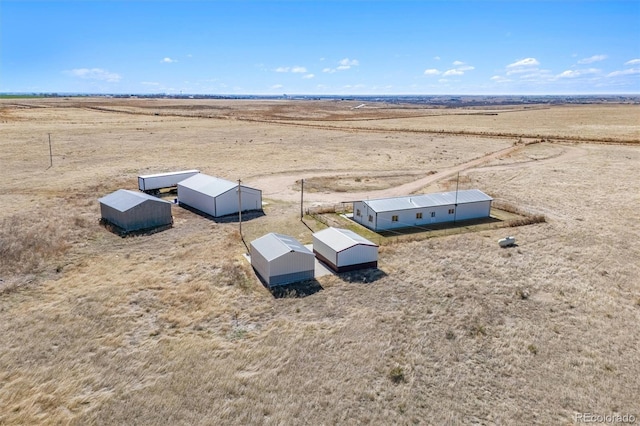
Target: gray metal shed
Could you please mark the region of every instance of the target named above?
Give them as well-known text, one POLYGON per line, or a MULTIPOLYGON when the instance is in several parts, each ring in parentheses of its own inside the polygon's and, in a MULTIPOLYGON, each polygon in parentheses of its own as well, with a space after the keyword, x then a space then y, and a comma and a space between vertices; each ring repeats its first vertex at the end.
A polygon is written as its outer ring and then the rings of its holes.
POLYGON ((271 233, 250 242, 251 265, 269 287, 294 283, 295 282, 309 280, 314 278, 315 262, 315 257, 313 253, 293 237, 275 233, 271 233))
POLYGON ((99 199, 102 219, 122 229, 124 232, 128 232, 151 229, 172 224, 173 220, 171 212, 171 203, 141 192, 121 189, 99 199))
POLYGON ((313 251, 317 258, 327 265, 336 272, 344 272, 353 270, 377 267, 378 255, 378 245, 350 230, 338 228, 330 227, 313 234, 313 251))

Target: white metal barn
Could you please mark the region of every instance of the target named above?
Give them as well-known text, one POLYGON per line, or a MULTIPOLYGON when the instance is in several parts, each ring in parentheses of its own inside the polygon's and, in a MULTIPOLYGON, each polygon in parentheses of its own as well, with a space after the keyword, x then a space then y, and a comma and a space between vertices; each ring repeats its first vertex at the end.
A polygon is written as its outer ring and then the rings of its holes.
POLYGON ((313 234, 313 250, 316 257, 336 272, 344 272, 358 269, 373 268, 377 267, 378 255, 378 245, 350 230, 331 227, 313 234))
POLYGON ((102 219, 118 227, 127 232, 156 228, 162 226, 171 225, 173 221, 171 210, 171 203, 144 193, 121 189, 99 199, 102 219))
MULTIPOLYGON (((177 197, 180 204, 184 204, 214 217, 218 217, 238 213, 239 207, 238 184, 227 180, 214 177, 199 173, 178 183, 177 197)), ((262 193, 260 190, 241 185, 241 211, 258 210, 262 210, 262 193)))
POLYGON ((456 191, 391 198, 358 201, 353 203, 353 219, 364 226, 375 231, 380 231, 418 226, 427 226, 431 224, 482 218, 490 216, 492 198, 478 189, 456 191))
POLYGON ((251 264, 259 275, 269 287, 290 284, 295 282, 309 280, 314 278, 315 262, 315 257, 313 253, 293 237, 274 233, 269 233, 251 242, 250 247, 251 264))
POLYGON ((139 191, 152 191, 164 188, 176 187, 178 183, 186 179, 199 173, 199 170, 185 170, 181 171, 143 175, 138 176, 139 191))

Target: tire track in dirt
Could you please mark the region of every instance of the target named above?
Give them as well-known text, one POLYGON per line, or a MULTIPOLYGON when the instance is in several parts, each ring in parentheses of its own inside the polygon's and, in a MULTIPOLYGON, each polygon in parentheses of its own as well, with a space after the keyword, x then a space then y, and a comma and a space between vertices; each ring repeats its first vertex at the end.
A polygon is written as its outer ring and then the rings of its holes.
MULTIPOLYGON (((408 183, 394 187, 381 190, 364 191, 345 193, 328 192, 320 193, 305 193, 305 203, 328 204, 346 202, 356 200, 395 197, 410 194, 430 184, 452 176, 462 171, 477 167, 488 162, 510 154, 524 147, 524 145, 514 145, 449 168, 445 170, 429 175, 408 183)), ((264 197, 285 201, 294 202, 300 200, 300 191, 294 188, 296 181, 302 178, 307 179, 314 177, 329 176, 348 176, 354 172, 337 173, 333 172, 322 172, 301 176, 300 171, 295 174, 281 174, 277 176, 271 176, 259 177, 247 180, 247 184, 262 189, 264 197)))

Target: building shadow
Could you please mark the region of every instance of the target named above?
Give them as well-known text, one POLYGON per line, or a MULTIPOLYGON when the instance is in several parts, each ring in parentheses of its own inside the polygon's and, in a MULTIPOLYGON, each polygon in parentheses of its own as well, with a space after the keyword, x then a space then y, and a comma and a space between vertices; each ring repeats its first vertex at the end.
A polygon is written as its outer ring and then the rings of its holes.
MULTIPOLYGON (((238 213, 222 216, 215 217, 211 215, 192 207, 182 203, 178 203, 178 206, 195 214, 204 218, 220 224, 229 223, 239 223, 240 217, 238 213)), ((246 222, 265 216, 264 210, 252 210, 242 212, 242 222, 246 222)))
POLYGON ((452 229, 463 228, 476 225, 495 223, 502 222, 500 219, 493 217, 485 217, 487 218, 482 218, 466 220, 459 220, 455 222, 443 222, 435 224, 419 225, 402 228, 398 228, 390 230, 382 230, 376 232, 383 237, 389 237, 414 234, 419 233, 452 229))
POLYGON ((365 284, 372 283, 381 279, 387 276, 387 273, 377 268, 369 268, 365 269, 350 271, 337 274, 339 278, 348 283, 361 284, 365 284))
POLYGON ((143 229, 135 230, 128 231, 114 224, 103 218, 100 218, 99 224, 107 230, 123 238, 127 237, 146 236, 154 234, 169 229, 173 227, 173 223, 156 227, 143 229))
POLYGON ((316 279, 302 281, 285 285, 281 285, 270 287, 258 276, 263 285, 270 291, 274 298, 278 299, 287 298, 303 298, 317 293, 324 289, 316 279))

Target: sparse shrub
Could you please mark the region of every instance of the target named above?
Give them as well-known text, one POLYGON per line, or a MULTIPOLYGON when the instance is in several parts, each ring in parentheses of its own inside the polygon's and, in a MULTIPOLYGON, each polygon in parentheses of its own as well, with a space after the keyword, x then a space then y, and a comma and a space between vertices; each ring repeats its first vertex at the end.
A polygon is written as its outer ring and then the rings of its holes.
POLYGON ((531 344, 527 347, 527 348, 531 354, 536 355, 538 353, 538 349, 535 345, 531 344))
POLYGON ((469 331, 470 331, 471 336, 477 337, 482 336, 486 336, 487 332, 485 327, 481 324, 477 323, 471 326, 469 331))
POLYGON ((455 333, 451 330, 448 330, 445 334, 445 338, 448 340, 454 340, 456 336, 455 337, 455 333))
POLYGON ((406 379, 402 367, 398 366, 397 366, 390 370, 389 376, 390 380, 394 383, 397 384, 406 382, 406 379))

